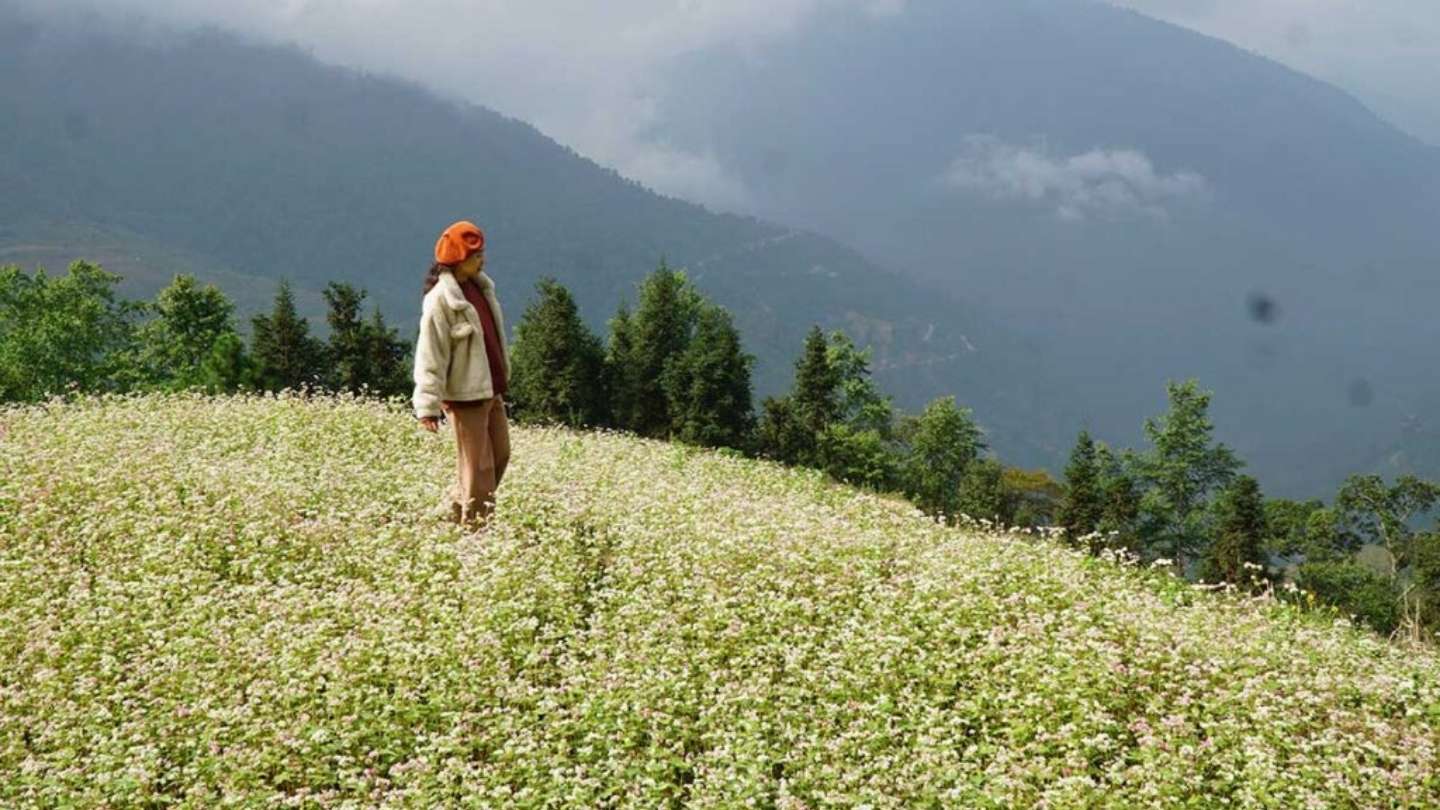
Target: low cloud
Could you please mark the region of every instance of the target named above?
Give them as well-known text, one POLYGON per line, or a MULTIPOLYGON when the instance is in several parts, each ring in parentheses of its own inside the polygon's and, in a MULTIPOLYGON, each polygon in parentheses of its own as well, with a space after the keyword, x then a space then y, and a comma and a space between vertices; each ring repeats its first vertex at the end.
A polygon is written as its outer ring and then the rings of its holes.
POLYGON ((1055 157, 1043 149, 1007 143, 991 136, 975 135, 966 138, 962 152, 944 173, 943 180, 950 187, 995 200, 1027 202, 1052 209, 1060 218, 1072 221, 1091 219, 1124 219, 1138 216, 1159 219, 1168 219, 1172 209, 1205 198, 1209 186, 1202 176, 1192 171, 1160 172, 1144 153, 1131 149, 1091 151, 1067 157, 1055 157))

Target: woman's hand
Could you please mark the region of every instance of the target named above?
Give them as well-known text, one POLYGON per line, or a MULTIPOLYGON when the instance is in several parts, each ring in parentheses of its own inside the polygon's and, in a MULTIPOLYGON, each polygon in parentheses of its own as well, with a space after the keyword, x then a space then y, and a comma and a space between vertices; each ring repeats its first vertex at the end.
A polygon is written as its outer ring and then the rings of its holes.
POLYGON ((422 427, 429 432, 433 433, 437 432, 440 418, 432 416, 427 416, 425 417, 420 417, 419 422, 422 427))

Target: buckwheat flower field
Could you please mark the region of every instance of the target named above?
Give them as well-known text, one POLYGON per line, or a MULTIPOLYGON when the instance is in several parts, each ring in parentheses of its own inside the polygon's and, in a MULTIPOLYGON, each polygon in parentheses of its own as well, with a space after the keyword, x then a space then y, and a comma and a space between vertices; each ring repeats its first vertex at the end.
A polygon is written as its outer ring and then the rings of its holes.
POLYGON ((1045 539, 944 528, 904 504, 827 483, 815 474, 616 435, 519 428, 496 524, 479 536, 446 524, 442 495, 453 474, 453 437, 421 433, 402 407, 348 398, 153 396, 0 409, 0 807, 35 807, 1209 807, 1356 808, 1440 806, 1440 666, 1432 653, 1398 649, 1349 627, 1275 602, 1199 592, 1147 569, 1085 558, 1045 539))

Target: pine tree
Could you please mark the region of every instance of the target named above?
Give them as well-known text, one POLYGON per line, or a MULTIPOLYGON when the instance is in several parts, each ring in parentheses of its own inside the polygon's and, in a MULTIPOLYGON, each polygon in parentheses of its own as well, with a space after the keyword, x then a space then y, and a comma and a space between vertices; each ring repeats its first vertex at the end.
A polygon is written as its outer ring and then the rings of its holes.
POLYGON ((1266 562, 1264 546, 1267 535, 1267 525, 1264 500, 1257 480, 1250 476, 1239 476, 1222 494, 1216 504, 1218 519, 1214 539, 1209 548, 1202 574, 1205 581, 1249 584, 1254 577, 1246 565, 1264 566, 1266 562))
POLYGON ((322 293, 328 305, 327 320, 331 332, 327 348, 325 382, 336 390, 358 392, 372 381, 371 359, 365 325, 359 317, 366 293, 347 283, 331 282, 322 293))
POLYGON ((1066 489, 1060 512, 1060 522, 1071 544, 1079 544, 1083 538, 1097 532, 1104 517, 1104 493, 1098 465, 1095 443, 1087 431, 1081 431, 1065 471, 1066 489))
POLYGON ((903 488, 904 449, 895 436, 896 421, 890 399, 882 393, 870 376, 870 349, 860 350, 844 332, 836 331, 829 336, 827 354, 829 368, 835 382, 835 403, 833 419, 819 436, 819 466, 837 480, 878 491, 893 491, 903 488))
POLYGON ((385 397, 401 396, 410 389, 411 383, 406 363, 410 348, 385 321, 378 307, 374 307, 369 318, 361 320, 361 312, 367 292, 349 284, 332 282, 323 293, 328 305, 327 320, 331 333, 325 349, 325 383, 334 389, 385 397))
POLYGON ((762 454, 788 463, 822 469, 836 479, 872 489, 893 490, 902 487, 903 454, 895 436, 893 411, 888 398, 882 395, 869 376, 869 352, 858 350, 845 334, 837 332, 828 338, 818 326, 812 326, 796 364, 795 381, 791 392, 784 397, 766 399, 756 439, 762 454))
POLYGON ((400 338, 397 330, 387 325, 379 309, 375 306, 364 329, 366 364, 371 375, 367 387, 377 395, 386 398, 406 395, 412 390, 412 381, 409 360, 412 348, 408 342, 400 338))
POLYGON ((829 347, 825 336, 818 325, 812 327, 805 340, 801 358, 797 361, 795 380, 792 397, 796 415, 812 436, 819 437, 840 415, 841 378, 839 372, 831 363, 829 347))
POLYGON ((798 465, 808 449, 813 448, 813 437, 798 420, 792 397, 788 396, 766 397, 762 404, 762 412, 756 431, 756 447, 761 456, 786 464, 798 465))
POLYGON ((294 389, 304 385, 313 385, 317 380, 323 362, 324 345, 309 335, 309 324, 297 314, 291 289, 287 281, 281 280, 271 315, 253 318, 252 346, 261 386, 268 390, 294 389))
POLYGON ((609 322, 609 337, 605 360, 604 388, 606 395, 610 425, 618 429, 634 431, 637 423, 636 406, 639 396, 638 374, 634 356, 633 326, 631 314, 627 304, 622 300, 615 316, 609 322))
POLYGON ((508 396, 514 407, 517 419, 543 424, 562 424, 576 427, 597 425, 604 421, 605 411, 604 381, 604 352, 600 340, 590 332, 581 319, 575 302, 569 291, 554 279, 546 277, 537 282, 537 299, 525 310, 517 329, 508 396))
POLYGON ((210 394, 229 393, 253 387, 256 383, 256 370, 242 339, 236 334, 232 332, 221 335, 215 341, 208 356, 202 361, 195 377, 195 384, 210 394))
POLYGON ((700 298, 691 287, 682 272, 671 269, 663 262, 641 285, 638 305, 631 324, 634 393, 632 429, 640 435, 659 438, 667 437, 671 428, 672 418, 663 382, 670 364, 679 360, 691 341, 700 304, 700 298))
POLYGON ((797 360, 795 382, 791 392, 783 396, 766 398, 762 405, 762 414, 757 431, 757 444, 762 455, 787 464, 816 466, 819 459, 819 435, 830 423, 837 408, 836 401, 838 383, 830 367, 824 336, 817 325, 808 333, 801 357, 797 360))
POLYGON ((1137 525, 1139 519, 1142 493, 1132 471, 1138 464, 1133 453, 1128 450, 1118 456, 1102 443, 1096 443, 1096 467, 1099 473, 1102 504, 1101 518, 1097 527, 1100 537, 1092 544, 1091 551, 1098 554, 1101 549, 1124 550, 1138 554, 1140 550, 1137 525))
POLYGON ((755 359, 743 351, 740 336, 729 313, 718 306, 707 305, 700 308, 694 336, 680 359, 669 367, 664 382, 672 420, 671 432, 678 440, 705 446, 741 449, 749 445, 754 423, 750 374, 755 359))
POLYGON ((839 416, 840 376, 831 362, 826 338, 818 326, 813 326, 806 338, 801 357, 797 360, 794 387, 784 402, 767 402, 766 414, 773 422, 761 431, 773 445, 769 450, 774 456, 789 463, 820 468, 823 464, 820 449, 821 439, 839 416))

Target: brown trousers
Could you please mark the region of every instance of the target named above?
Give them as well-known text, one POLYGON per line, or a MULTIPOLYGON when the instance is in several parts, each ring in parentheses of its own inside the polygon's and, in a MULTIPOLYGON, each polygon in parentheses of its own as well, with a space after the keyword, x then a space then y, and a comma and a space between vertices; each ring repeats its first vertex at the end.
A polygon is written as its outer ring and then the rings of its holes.
POLYGON ((457 481, 450 494, 453 520, 474 530, 483 527, 493 513, 496 491, 502 479, 510 457, 508 422, 502 397, 498 396, 489 399, 467 402, 447 403, 445 407, 453 424, 457 447, 457 481))

